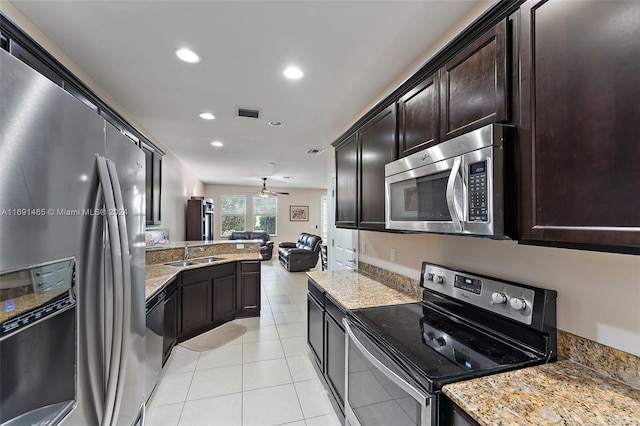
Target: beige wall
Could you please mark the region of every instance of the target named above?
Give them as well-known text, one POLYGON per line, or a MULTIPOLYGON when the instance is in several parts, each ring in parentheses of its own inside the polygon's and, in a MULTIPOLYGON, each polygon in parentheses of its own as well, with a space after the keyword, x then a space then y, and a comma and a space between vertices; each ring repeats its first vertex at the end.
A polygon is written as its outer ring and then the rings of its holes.
POLYGON ((104 101, 117 111, 152 142, 168 154, 163 158, 162 171, 162 195, 161 216, 162 220, 160 228, 170 228, 170 239, 175 240, 185 240, 185 225, 186 201, 189 196, 200 194, 204 191, 204 185, 191 171, 187 166, 170 153, 164 145, 132 118, 130 114, 121 106, 106 92, 83 70, 16 9, 7 0, 0 0, 0 9, 12 20, 53 56, 91 89, 104 101))
MULTIPOLYGON (((278 196, 277 235, 272 237, 275 247, 281 241, 296 241, 299 234, 303 232, 320 235, 321 203, 321 196, 327 194, 327 190, 321 189, 293 188, 281 188, 269 186, 270 191, 287 192, 291 194, 278 196), (309 222, 289 222, 289 209, 290 205, 299 206, 309 206, 309 222)), ((219 210, 221 195, 245 195, 247 199, 247 224, 250 224, 253 208, 253 197, 262 186, 259 181, 255 186, 240 186, 206 185, 204 195, 213 199, 215 212, 214 227, 215 239, 219 239, 221 226, 219 210)))
POLYGON ((161 218, 160 228, 170 228, 170 239, 173 241, 182 241, 186 239, 186 211, 187 201, 191 196, 204 194, 204 184, 192 173, 190 169, 171 154, 169 153, 163 157, 162 170, 161 218))

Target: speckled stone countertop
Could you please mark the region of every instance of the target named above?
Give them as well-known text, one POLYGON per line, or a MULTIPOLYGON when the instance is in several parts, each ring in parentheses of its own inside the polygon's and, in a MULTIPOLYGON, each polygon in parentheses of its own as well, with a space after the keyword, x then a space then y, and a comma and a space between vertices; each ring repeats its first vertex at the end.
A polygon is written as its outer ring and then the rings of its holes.
POLYGON ((421 297, 398 289, 393 288, 357 272, 351 271, 315 271, 306 273, 310 278, 323 289, 338 303, 345 309, 355 309, 368 307, 418 302, 421 301, 421 297))
MULTIPOLYGON (((261 260, 258 250, 258 244, 253 247, 254 252, 249 251, 236 253, 219 253, 219 250, 206 250, 201 254, 205 254, 205 256, 191 258, 192 261, 200 258, 204 258, 214 256, 219 259, 212 262, 196 264, 184 267, 169 266, 164 264, 177 259, 168 257, 169 253, 164 254, 160 251, 154 250, 151 257, 147 251, 147 261, 145 277, 145 296, 146 300, 152 297, 155 293, 163 288, 171 282, 181 271, 186 270, 194 269, 232 262, 248 260, 261 260)), ((214 247, 222 247, 220 246, 211 246, 214 247)))
POLYGON ((582 365, 570 360, 564 360, 558 362, 479 378, 443 386, 443 392, 481 425, 536 425, 640 425, 640 391, 618 381, 604 376, 582 365))

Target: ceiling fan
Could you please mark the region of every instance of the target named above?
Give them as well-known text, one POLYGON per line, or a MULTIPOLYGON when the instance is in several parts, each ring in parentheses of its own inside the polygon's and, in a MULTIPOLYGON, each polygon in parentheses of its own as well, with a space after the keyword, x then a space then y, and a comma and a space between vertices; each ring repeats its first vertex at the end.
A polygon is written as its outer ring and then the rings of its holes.
POLYGON ((264 198, 268 198, 272 196, 285 195, 289 195, 289 193, 287 192, 283 192, 269 191, 266 187, 266 182, 267 178, 264 177, 262 178, 263 182, 263 186, 261 190, 259 191, 258 196, 264 198))

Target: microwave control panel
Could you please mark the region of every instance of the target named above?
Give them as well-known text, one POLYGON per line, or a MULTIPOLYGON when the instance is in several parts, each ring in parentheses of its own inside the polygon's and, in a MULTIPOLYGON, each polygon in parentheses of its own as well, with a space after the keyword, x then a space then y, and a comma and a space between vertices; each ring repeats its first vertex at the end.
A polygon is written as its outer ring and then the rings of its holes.
POLYGON ((468 189, 469 211, 468 213, 469 221, 474 222, 488 222, 488 205, 487 200, 488 196, 487 169, 487 164, 486 160, 481 162, 477 162, 469 165, 469 184, 468 189))

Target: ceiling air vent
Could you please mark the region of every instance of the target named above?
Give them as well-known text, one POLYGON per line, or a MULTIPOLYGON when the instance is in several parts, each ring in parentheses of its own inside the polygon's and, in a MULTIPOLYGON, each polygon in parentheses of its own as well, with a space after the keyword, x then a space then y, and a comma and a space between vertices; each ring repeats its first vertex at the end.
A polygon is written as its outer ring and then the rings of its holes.
POLYGON ((319 155, 325 152, 325 150, 324 149, 320 149, 312 148, 307 150, 307 154, 315 155, 319 155))
POLYGON ((258 109, 254 109, 237 107, 237 115, 240 117, 253 118, 257 119, 259 118, 260 110, 258 109))

